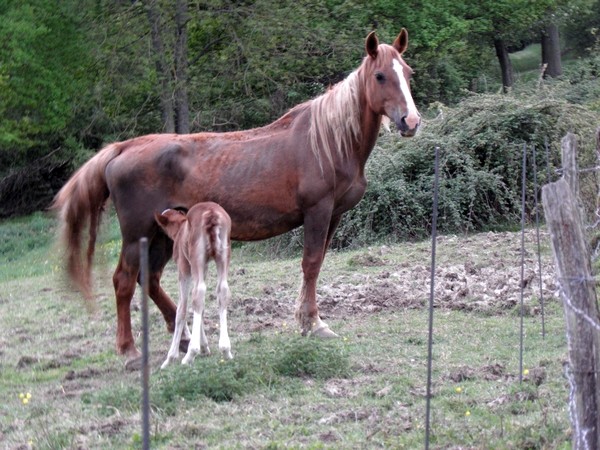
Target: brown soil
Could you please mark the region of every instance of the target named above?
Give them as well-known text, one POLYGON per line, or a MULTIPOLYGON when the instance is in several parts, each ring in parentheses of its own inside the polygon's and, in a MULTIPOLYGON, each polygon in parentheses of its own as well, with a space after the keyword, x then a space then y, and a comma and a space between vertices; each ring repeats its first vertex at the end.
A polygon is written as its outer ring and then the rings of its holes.
MULTIPOLYGON (((556 301, 558 287, 555 281, 554 266, 547 248, 541 259, 541 284, 540 280, 535 229, 525 233, 525 247, 523 273, 521 278, 521 233, 488 233, 470 237, 440 236, 436 246, 441 257, 436 265, 434 303, 436 309, 460 310, 476 312, 487 315, 506 314, 519 309, 523 297, 523 311, 526 316, 541 314, 540 288, 544 301, 556 301)), ((366 250, 349 258, 353 267, 362 266, 370 270, 357 270, 350 275, 346 274, 321 276, 322 281, 318 284, 318 303, 322 319, 337 319, 384 311, 426 307, 429 303, 431 274, 429 250, 421 245, 416 251, 423 254, 423 264, 415 264, 394 261, 388 247, 366 250)), ((244 297, 234 300, 231 305, 232 314, 242 314, 253 321, 253 331, 278 326, 293 321, 295 306, 294 299, 298 293, 287 283, 276 283, 264 288, 261 297, 244 297)), ((547 236, 543 234, 540 239, 547 241, 547 236)))

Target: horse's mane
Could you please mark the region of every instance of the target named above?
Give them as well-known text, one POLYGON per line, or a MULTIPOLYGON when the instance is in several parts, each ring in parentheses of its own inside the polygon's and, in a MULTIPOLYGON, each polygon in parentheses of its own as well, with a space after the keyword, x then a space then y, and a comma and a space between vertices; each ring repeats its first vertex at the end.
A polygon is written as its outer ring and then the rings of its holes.
POLYGON ((361 130, 360 126, 359 93, 361 72, 359 67, 345 79, 332 87, 325 93, 310 102, 311 116, 310 120, 309 137, 311 148, 322 170, 322 161, 323 157, 332 164, 335 153, 342 155, 346 154, 351 146, 352 140, 360 138, 361 130))

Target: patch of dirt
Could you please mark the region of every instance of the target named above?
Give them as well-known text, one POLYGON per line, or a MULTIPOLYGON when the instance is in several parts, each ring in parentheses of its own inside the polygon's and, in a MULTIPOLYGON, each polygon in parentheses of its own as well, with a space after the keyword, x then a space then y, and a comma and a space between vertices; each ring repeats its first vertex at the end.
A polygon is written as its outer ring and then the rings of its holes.
POLYGON ((124 428, 130 426, 130 422, 124 419, 120 418, 117 418, 93 425, 89 426, 89 430, 81 430, 83 435, 92 431, 97 432, 102 435, 110 437, 111 436, 115 436, 121 433, 124 428))
POLYGON ((243 308, 246 315, 250 315, 261 316, 265 315, 271 318, 284 317, 283 312, 287 309, 283 303, 275 297, 274 299, 275 289, 264 289, 264 297, 260 299, 253 297, 244 298, 241 302, 241 307, 243 308))
POLYGON ((319 440, 326 443, 330 443, 335 442, 339 440, 339 434, 334 431, 327 431, 329 432, 321 433, 319 436, 319 440))
POLYGON ((354 422, 367 420, 372 423, 376 423, 378 421, 379 411, 376 409, 353 409, 336 412, 323 417, 317 422, 322 425, 328 425, 337 424, 350 421, 354 422))
MULTIPOLYGON (((522 284, 525 314, 530 316, 539 314, 541 309, 538 300, 541 292, 545 301, 556 299, 558 287, 555 281, 554 265, 550 255, 542 255, 541 280, 538 266, 536 230, 528 230, 525 235, 524 276, 521 281, 521 233, 488 233, 475 235, 471 237, 439 236, 437 246, 439 257, 435 273, 434 307, 440 309, 471 311, 489 315, 509 313, 520 306, 522 284)), ((429 300, 431 273, 430 266, 426 264, 413 264, 409 262, 391 263, 391 249, 387 251, 369 251, 351 257, 348 264, 354 267, 361 266, 372 268, 369 272, 357 272, 350 277, 346 275, 323 277, 318 286, 318 305, 323 318, 339 318, 379 312, 390 309, 397 310, 409 308, 417 309, 427 307, 429 300), (373 274, 373 266, 381 269, 373 274)), ((264 287, 261 298, 249 297, 232 302, 231 309, 239 309, 247 316, 256 316, 254 331, 277 326, 287 321, 291 322, 294 315, 296 292, 286 283, 264 287)), ((427 249, 419 247, 413 252, 416 259, 426 263, 430 256, 427 249)), ((540 231, 541 239, 548 241, 544 231, 540 231)))
POLYGON ((17 370, 18 369, 22 369, 39 363, 40 359, 36 357, 25 356, 21 356, 16 365, 17 370))
POLYGON ((78 371, 71 370, 66 373, 63 380, 70 381, 80 379, 84 379, 93 378, 103 373, 100 370, 92 368, 88 368, 78 371))
POLYGON ((369 382, 367 377, 359 377, 351 379, 332 379, 328 380, 323 388, 323 392, 329 397, 334 398, 352 398, 356 397, 360 394, 359 390, 361 386, 369 382))
POLYGON ((490 381, 498 381, 511 379, 515 377, 507 373, 505 368, 502 364, 497 363, 489 365, 483 366, 479 368, 475 368, 467 366, 460 366, 444 377, 455 383, 459 383, 470 380, 479 379, 490 381))

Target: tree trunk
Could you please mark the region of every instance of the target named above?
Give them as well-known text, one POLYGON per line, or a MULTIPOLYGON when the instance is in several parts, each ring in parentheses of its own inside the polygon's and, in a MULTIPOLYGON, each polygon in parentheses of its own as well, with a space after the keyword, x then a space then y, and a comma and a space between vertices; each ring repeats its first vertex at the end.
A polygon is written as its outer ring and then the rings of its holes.
POLYGON ((542 60, 542 64, 547 64, 546 69, 544 72, 544 78, 549 77, 556 77, 562 75, 562 67, 560 49, 560 44, 558 27, 553 23, 546 26, 544 30, 542 30, 541 37, 542 60))
POLYGON ((166 60, 166 56, 161 33, 160 16, 155 0, 150 0, 147 4, 146 10, 151 30, 151 39, 154 52, 157 75, 160 85, 160 100, 161 118, 164 132, 171 133, 175 132, 174 110, 171 92, 171 75, 166 60))
POLYGON ((494 38, 494 45, 499 62, 501 70, 503 91, 506 93, 510 87, 512 87, 514 83, 512 65, 504 41, 500 38, 494 38))
POLYGON ((188 95, 187 90, 187 70, 188 66, 187 53, 187 33, 188 9, 186 0, 177 0, 175 17, 176 27, 175 60, 175 97, 176 119, 176 133, 185 134, 190 132, 188 95))

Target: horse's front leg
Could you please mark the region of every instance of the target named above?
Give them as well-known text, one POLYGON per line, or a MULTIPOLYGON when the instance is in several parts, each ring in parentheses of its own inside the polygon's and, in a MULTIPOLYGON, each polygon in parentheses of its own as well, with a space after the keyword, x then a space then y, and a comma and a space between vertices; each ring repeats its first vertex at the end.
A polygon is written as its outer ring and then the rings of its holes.
MULTIPOLYGON (((316 298, 316 287, 317 281, 325 254, 332 222, 331 209, 322 210, 314 207, 314 211, 306 212, 304 220, 304 247, 302 263, 303 277, 303 282, 297 302, 296 318, 300 325, 303 335, 311 334, 318 337, 329 338, 337 336, 319 316, 316 298)), ((340 219, 334 219, 333 230, 340 219)))

